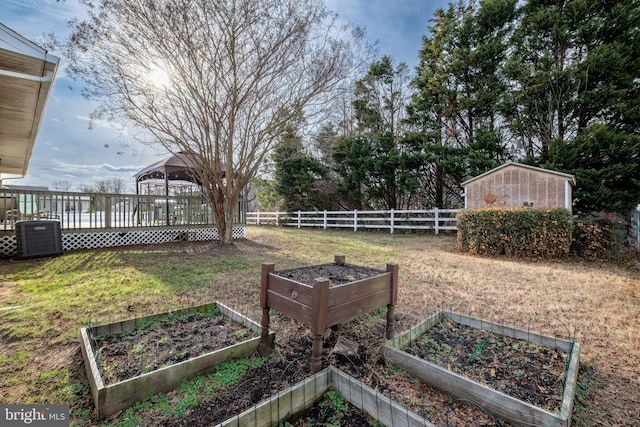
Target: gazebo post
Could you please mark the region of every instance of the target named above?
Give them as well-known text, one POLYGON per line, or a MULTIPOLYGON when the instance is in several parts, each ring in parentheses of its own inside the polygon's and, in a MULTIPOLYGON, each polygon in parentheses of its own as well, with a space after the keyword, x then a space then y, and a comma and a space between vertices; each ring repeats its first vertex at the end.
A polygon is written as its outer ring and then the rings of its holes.
POLYGON ((141 225, 140 204, 140 195, 139 182, 136 176, 136 201, 135 212, 134 216, 135 216, 134 220, 137 225, 141 225))
MULTIPOLYGON (((138 183, 153 179, 158 181, 163 178, 164 180, 165 193, 166 225, 171 226, 171 203, 169 192, 169 180, 184 180, 200 186, 200 192, 204 200, 207 199, 203 190, 204 185, 200 181, 198 172, 202 168, 201 163, 197 158, 193 158, 188 154, 183 152, 179 152, 163 160, 153 163, 137 173, 135 176, 136 180, 136 190, 138 191, 138 183)), ((209 223, 209 210, 208 208, 210 201, 207 200, 207 207, 206 211, 207 219, 207 223, 209 223)), ((189 205, 180 207, 187 210, 187 216, 189 212, 189 205)), ((161 203, 158 198, 158 207, 161 211, 161 203)), ((222 171, 222 177, 224 177, 224 171, 222 171)), ((154 209, 156 206, 154 200, 154 209)))
POLYGON ((165 170, 164 175, 165 186, 166 206, 166 225, 169 226, 170 224, 169 203, 169 191, 168 178, 168 174, 165 170))

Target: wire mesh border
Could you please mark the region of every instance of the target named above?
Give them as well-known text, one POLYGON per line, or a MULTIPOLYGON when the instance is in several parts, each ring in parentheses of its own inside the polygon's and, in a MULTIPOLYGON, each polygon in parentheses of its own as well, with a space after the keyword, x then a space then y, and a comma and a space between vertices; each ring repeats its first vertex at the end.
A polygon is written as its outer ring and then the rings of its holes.
MULTIPOLYGON (((567 332, 567 336, 559 337, 553 334, 551 336, 532 330, 531 325, 536 318, 542 316, 533 316, 529 318, 524 329, 515 322, 508 326, 507 322, 497 323, 494 314, 490 312, 488 316, 484 313, 474 316, 475 310, 470 310, 464 315, 461 310, 455 311, 452 305, 448 308, 443 304, 439 310, 408 330, 393 337, 383 347, 394 349, 401 351, 414 341, 423 335, 430 329, 446 318, 460 324, 500 334, 543 346, 557 349, 566 353, 566 357, 563 375, 561 408, 556 414, 559 419, 567 418, 570 422, 579 360, 579 345, 576 341, 576 327, 570 328, 561 319, 554 317, 558 324, 567 332)), ((473 399, 462 398, 457 400, 468 400, 484 412, 490 413, 487 407, 475 403, 473 399)))
MULTIPOLYGON (((355 388, 365 390, 370 387, 337 369, 331 365, 328 369, 339 372, 330 374, 336 376, 338 384, 335 388, 342 393, 347 401, 360 409, 367 401, 376 403, 373 410, 366 411, 369 415, 377 420, 381 420, 386 412, 391 414, 390 421, 386 424, 392 426, 434 426, 426 418, 422 418, 408 407, 395 402, 390 398, 382 394, 376 389, 372 389, 370 396, 365 398, 362 394, 354 393, 355 388)), ((219 425, 229 426, 238 425, 272 425, 272 421, 276 423, 288 419, 280 417, 284 410, 286 418, 294 415, 291 397, 286 397, 290 390, 275 392, 271 397, 258 403, 243 413, 236 415, 219 425), (257 409, 268 401, 268 413, 262 412, 258 418, 247 421, 246 414, 257 409), (269 422, 263 424, 263 419, 269 422)), ((313 406, 316 399, 321 397, 323 393, 315 394, 320 384, 314 381, 314 377, 309 377, 301 380, 303 401, 313 406)), ((509 332, 515 329, 509 325, 496 323, 493 315, 483 315, 478 318, 481 326, 486 329, 492 325, 503 328, 502 332, 509 332)), ((173 309, 157 310, 151 317, 160 317, 169 312, 178 312, 182 310, 193 310, 193 307, 178 307, 173 309)), ((531 318, 525 331, 531 337, 534 333, 529 326, 534 322, 531 318)), ((472 406, 476 406, 482 413, 489 413, 485 407, 474 402, 472 406)), ((458 320, 462 320, 463 316, 470 317, 461 313, 448 312, 453 316, 458 316, 458 320)), ((462 399, 452 399, 449 406, 458 401, 465 403, 462 399)), ((94 326, 91 316, 87 322, 87 326, 94 326)), ((239 319, 246 319, 246 317, 238 313, 239 319)), ((575 343, 575 336, 573 334, 571 344, 575 343)), ((399 340, 398 335, 391 340, 399 340)), ((557 338, 553 338, 559 342, 564 340, 557 338)), ((470 418, 467 423, 474 423, 470 418)))

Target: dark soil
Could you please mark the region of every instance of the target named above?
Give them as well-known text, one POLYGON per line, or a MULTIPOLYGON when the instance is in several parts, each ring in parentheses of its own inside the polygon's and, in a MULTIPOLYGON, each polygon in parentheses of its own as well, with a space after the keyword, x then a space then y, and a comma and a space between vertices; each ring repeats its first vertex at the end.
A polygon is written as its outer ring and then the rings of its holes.
POLYGON ((205 313, 194 313, 187 315, 171 316, 140 327, 136 330, 129 333, 109 335, 95 338, 103 382, 108 385, 132 378, 151 371, 233 345, 250 337, 251 330, 233 321, 216 310, 205 313))
POLYGON ((380 424, 374 424, 374 420, 367 414, 344 400, 344 398, 340 393, 330 390, 322 396, 320 401, 310 408, 302 413, 288 420, 285 426, 298 427, 306 427, 322 425, 338 425, 342 427, 379 426, 380 424))
POLYGON ((348 264, 340 265, 334 263, 332 264, 324 264, 279 271, 274 272, 276 275, 302 283, 312 285, 315 279, 322 278, 328 279, 332 285, 340 285, 364 279, 385 273, 384 270, 370 268, 348 264))
POLYGON ((452 321, 444 320, 412 343, 405 351, 511 396, 552 412, 559 412, 562 402, 564 371, 568 355, 562 351, 506 336, 462 325, 452 321))
MULTIPOLYGON (((157 409, 151 409, 142 416, 150 422, 145 425, 176 427, 206 426, 215 425, 243 412, 276 393, 292 386, 306 378, 310 375, 309 366, 306 362, 311 354, 311 338, 302 334, 299 340, 291 341, 282 347, 278 347, 272 358, 262 365, 256 368, 249 368, 246 374, 233 384, 215 389, 215 398, 200 403, 189 409, 183 414, 177 417, 157 409)), ((180 399, 176 391, 169 393, 169 400, 180 399)))
MULTIPOLYGON (((384 340, 385 316, 374 313, 362 316, 361 320, 348 323, 338 332, 329 330, 324 336, 322 362, 323 368, 331 364, 438 425, 464 425, 471 422, 475 425, 506 425, 483 413, 481 409, 467 403, 452 400, 407 375, 387 366, 378 351, 384 340), (346 355, 332 352, 339 336, 358 344, 355 354, 346 355), (449 407, 445 412, 434 412, 432 406, 449 407)), ((557 407, 556 396, 561 394, 564 356, 539 347, 534 352, 522 342, 515 343, 495 341, 480 330, 447 325, 433 330, 442 336, 438 347, 459 348, 459 353, 446 354, 439 350, 431 353, 434 358, 445 359, 447 368, 460 372, 486 384, 502 386, 504 391, 519 398, 525 398, 534 390, 536 395, 542 395, 547 407, 557 407), (541 383, 541 375, 547 379, 541 383)), ((148 426, 206 426, 219 423, 249 409, 259 402, 295 384, 311 375, 310 365, 312 338, 308 329, 276 311, 271 316, 280 329, 276 331, 276 346, 272 358, 258 368, 251 368, 235 384, 215 388, 215 397, 198 403, 180 415, 168 414, 157 407, 151 406, 138 413, 148 426)), ((156 366, 200 354, 206 348, 211 350, 238 342, 238 330, 212 322, 211 317, 195 315, 170 325, 152 328, 150 334, 138 333, 127 336, 128 345, 118 349, 121 375, 133 374, 151 365, 156 366), (138 352, 133 358, 130 350, 143 343, 157 348, 150 352, 138 352), (173 358, 160 363, 156 350, 166 348, 165 353, 173 358), (177 340, 170 344, 152 345, 168 338, 177 340), (215 332, 205 328, 205 324, 214 327, 215 332)), ((379 274, 385 271, 354 266, 329 264, 281 271, 275 273, 309 285, 317 277, 326 277, 334 284, 342 284, 379 274)), ((328 408, 317 406, 289 422, 296 426, 313 425, 332 425, 334 414, 328 408)), ((342 409, 344 417, 338 424, 343 426, 369 425, 358 409, 342 409)), ((181 398, 178 390, 168 393, 169 402, 179 402, 181 398)), ((424 349, 416 348, 428 358, 434 345, 427 345, 424 349)), ((396 318, 397 324, 406 329, 411 326, 404 318, 396 318)))

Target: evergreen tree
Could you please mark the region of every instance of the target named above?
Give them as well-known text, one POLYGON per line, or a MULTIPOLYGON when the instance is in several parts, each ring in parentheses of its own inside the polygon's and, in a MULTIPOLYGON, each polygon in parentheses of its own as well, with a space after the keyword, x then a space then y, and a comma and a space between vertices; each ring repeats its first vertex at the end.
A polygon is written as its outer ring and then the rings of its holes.
POLYGON ((313 138, 313 149, 316 157, 328 171, 332 170, 334 165, 332 155, 332 151, 338 141, 338 134, 331 122, 323 126, 320 130, 313 138))
POLYGON ((636 134, 626 134, 613 130, 604 124, 595 124, 588 127, 574 140, 564 143, 555 140, 552 146, 553 155, 541 156, 540 160, 543 166, 573 174, 576 178, 577 185, 573 192, 575 213, 586 214, 596 211, 616 212, 625 215, 640 201, 640 136, 636 134), (553 156, 553 163, 548 159, 553 156))
POLYGON ((275 180, 267 179, 260 177, 254 177, 251 181, 251 185, 255 190, 256 198, 260 211, 278 211, 282 209, 286 210, 282 196, 278 192, 277 186, 275 180))
POLYGON ((637 135, 640 125, 640 5, 637 0, 607 0, 600 2, 585 0, 544 1, 530 0, 521 7, 521 23, 514 35, 515 52, 507 74, 516 81, 513 101, 517 104, 518 126, 511 129, 529 138, 527 154, 533 156, 532 163, 574 174, 577 184, 574 190, 576 211, 583 212, 602 210, 623 212, 638 203, 637 157, 638 153, 637 135))
POLYGON ((604 123, 612 130, 628 133, 637 133, 640 129, 640 2, 636 0, 606 0, 599 2, 584 0, 574 0, 574 8, 578 16, 575 33, 575 44, 584 52, 582 61, 576 65, 576 91, 575 116, 579 135, 592 123, 604 123))
POLYGON ((301 139, 296 133, 290 130, 275 148, 272 158, 275 165, 276 190, 283 200, 284 208, 288 211, 324 209, 324 203, 321 193, 317 191, 318 183, 324 178, 325 170, 317 159, 305 152, 301 139))
POLYGON ((357 209, 361 210, 364 207, 370 208, 371 206, 367 201, 365 194, 366 189, 370 186, 369 182, 371 173, 370 163, 373 155, 373 147, 370 139, 364 136, 349 138, 343 138, 338 141, 337 145, 333 148, 332 157, 335 163, 334 170, 338 173, 339 177, 336 183, 336 192, 340 196, 342 207, 348 209, 357 209))
POLYGON ((572 117, 571 110, 571 101, 575 93, 575 80, 573 76, 572 64, 580 59, 581 52, 571 48, 572 30, 573 26, 570 0, 527 0, 519 10, 517 25, 511 40, 512 52, 506 65, 505 74, 511 85, 511 97, 507 117, 512 132, 519 138, 521 147, 527 157, 547 152, 550 142, 555 138, 565 141, 572 117))
POLYGON ((390 57, 385 55, 382 59, 371 64, 367 75, 362 79, 356 82, 354 106, 355 116, 361 132, 374 134, 388 132, 398 136, 402 131, 402 120, 404 116, 405 108, 409 96, 408 89, 409 80, 408 68, 404 62, 394 68, 390 57))
POLYGON ((423 44, 419 55, 420 63, 417 69, 417 75, 412 84, 416 90, 409 105, 407 122, 425 136, 421 139, 416 133, 411 136, 413 146, 422 139, 420 149, 427 164, 423 165, 421 176, 429 177, 431 182, 425 182, 425 204, 441 207, 449 207, 460 202, 459 183, 467 177, 476 175, 497 166, 509 157, 507 133, 503 132, 501 110, 506 90, 502 69, 507 51, 507 37, 510 33, 515 9, 515 0, 487 0, 480 3, 480 8, 476 10, 473 5, 462 2, 450 4, 447 10, 438 10, 429 34, 423 38, 423 44))
POLYGON ((354 209, 370 208, 393 209, 407 207, 410 202, 411 192, 417 187, 415 178, 409 165, 413 153, 405 150, 401 142, 404 125, 403 121, 408 94, 409 75, 406 65, 402 63, 395 67, 389 57, 385 56, 371 65, 366 76, 356 82, 355 97, 353 104, 359 135, 343 138, 338 142, 333 151, 334 171, 340 176, 335 189, 347 207, 354 209))

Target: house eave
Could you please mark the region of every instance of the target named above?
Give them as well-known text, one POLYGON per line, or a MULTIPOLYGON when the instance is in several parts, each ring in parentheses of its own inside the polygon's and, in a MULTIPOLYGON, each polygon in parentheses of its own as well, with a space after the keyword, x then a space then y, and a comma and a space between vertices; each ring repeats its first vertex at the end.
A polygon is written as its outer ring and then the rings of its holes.
POLYGON ((44 113, 46 104, 52 89, 59 62, 59 59, 4 25, 0 23, 0 178, 12 175, 22 176, 26 175, 44 113))

